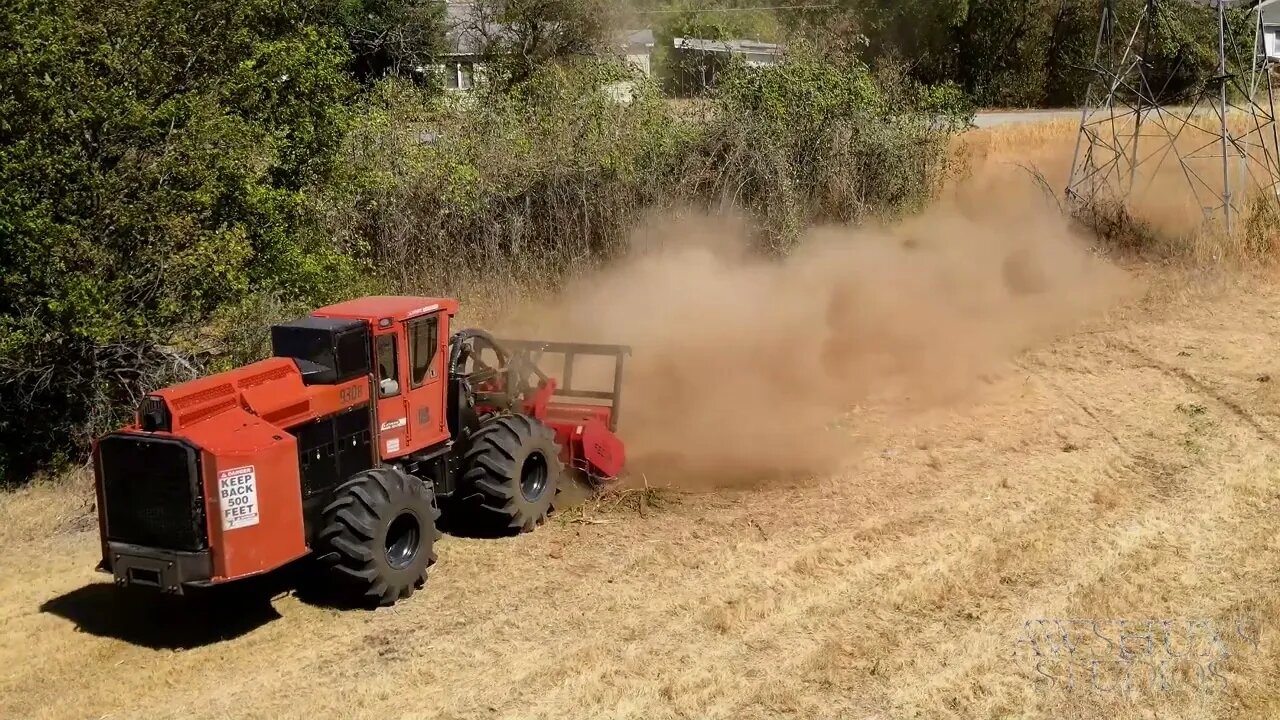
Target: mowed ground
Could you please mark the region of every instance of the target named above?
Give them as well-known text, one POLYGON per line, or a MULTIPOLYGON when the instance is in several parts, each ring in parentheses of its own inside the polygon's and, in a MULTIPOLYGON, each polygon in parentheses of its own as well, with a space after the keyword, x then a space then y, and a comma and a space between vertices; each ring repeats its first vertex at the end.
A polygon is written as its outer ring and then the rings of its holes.
POLYGON ((634 494, 509 540, 446 538, 425 592, 396 607, 375 612, 334 610, 269 585, 193 609, 123 602, 92 568, 98 557, 87 504, 66 487, 39 487, 0 498, 0 718, 352 717, 405 718, 1110 718, 1278 718, 1280 710, 1280 286, 1265 276, 1214 285, 1153 276, 1148 296, 1050 346, 1028 352, 960 405, 907 416, 865 407, 844 420, 857 445, 842 473, 769 487, 708 494, 674 494, 640 513, 634 494))

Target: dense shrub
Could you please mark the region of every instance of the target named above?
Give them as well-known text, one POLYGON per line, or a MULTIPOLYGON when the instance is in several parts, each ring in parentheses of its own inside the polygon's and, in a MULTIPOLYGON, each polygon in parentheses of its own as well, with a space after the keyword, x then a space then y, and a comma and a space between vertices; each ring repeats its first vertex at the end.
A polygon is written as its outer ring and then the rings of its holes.
POLYGON ((351 178, 324 199, 325 215, 344 245, 368 243, 369 258, 391 290, 464 293, 489 276, 546 289, 564 273, 586 269, 615 255, 642 214, 661 208, 700 207, 716 212, 746 212, 759 223, 763 247, 785 251, 804 225, 816 221, 858 221, 869 215, 909 211, 930 197, 947 170, 947 141, 972 115, 957 90, 904 84, 887 92, 867 68, 854 62, 836 67, 800 53, 784 66, 765 68, 732 67, 702 114, 678 114, 652 84, 615 62, 595 60, 544 67, 512 93, 485 90, 463 102, 427 95, 402 82, 384 82, 365 100, 359 125, 349 136, 342 164, 351 178), (630 101, 618 102, 621 83, 630 101))
MULTIPOLYGON (((832 7, 783 14, 792 33, 817 39, 833 49, 849 47, 848 38, 854 32, 866 38, 867 48, 853 48, 875 66, 884 61, 909 63, 914 77, 928 84, 955 82, 981 105, 1054 107, 1081 103, 1088 83, 1096 77, 1091 67, 1104 0, 845 0, 832 7)), ((1184 2, 1159 2, 1151 33, 1138 38, 1139 44, 1149 43, 1142 55, 1154 80, 1152 89, 1172 102, 1216 75, 1217 24, 1215 8, 1184 2)), ((1127 40, 1147 0, 1116 0, 1116 44, 1119 49, 1127 40)), ((1228 14, 1239 57, 1251 58, 1254 36, 1246 11, 1235 9, 1228 14)))
MULTIPOLYGON (((658 32, 657 67, 672 79, 668 90, 687 93, 699 84, 684 77, 707 61, 701 57, 673 53, 670 42, 675 35, 717 39, 744 38, 793 44, 797 41, 819 43, 826 57, 857 57, 878 70, 885 65, 906 65, 915 79, 929 85, 955 83, 980 105, 996 107, 1056 107, 1081 103, 1089 81, 1099 79, 1091 65, 1103 7, 1111 0, 853 0, 787 3, 771 11, 744 0, 634 0, 642 9, 662 11, 637 20, 653 24, 658 32)), ((1136 39, 1152 81, 1152 90, 1170 103, 1188 96, 1217 74, 1217 10, 1203 3, 1157 2, 1151 29, 1136 39)), ((1248 10, 1233 8, 1228 14, 1231 57, 1252 58, 1255 31, 1248 10)), ((1148 0, 1114 0, 1116 62, 1148 0)))
POLYGON ((487 276, 519 281, 555 279, 563 270, 609 256, 643 209, 662 201, 685 142, 682 125, 672 122, 664 102, 648 84, 636 79, 628 105, 618 102, 606 89, 628 75, 621 63, 585 60, 574 63, 546 66, 512 91, 490 85, 463 99, 430 95, 411 85, 393 80, 379 84, 360 106, 360 123, 349 136, 343 157, 344 179, 319 199, 332 232, 346 244, 362 244, 386 289, 459 293, 487 276))
POLYGON ((331 28, 296 22, 287 2, 230 0, 201 3, 199 13, 174 0, 16 0, 0 12, 0 318, 0 475, 24 475, 36 462, 79 456, 89 435, 116 421, 120 409, 132 406, 140 387, 194 372, 192 349, 179 347, 184 331, 206 325, 217 312, 259 292, 312 299, 340 292, 354 264, 324 237, 307 211, 305 190, 327 177, 345 132, 345 104, 354 89, 345 70, 349 57, 342 38, 331 28))
POLYGON ((973 114, 965 98, 953 86, 920 87, 906 78, 888 75, 876 78, 866 66, 853 59, 837 65, 800 52, 784 65, 766 68, 737 67, 725 77, 715 93, 715 114, 705 141, 703 177, 716 177, 711 196, 722 197, 731 188, 736 204, 752 212, 764 229, 768 248, 786 252, 804 227, 814 222, 858 222, 871 215, 893 214, 917 208, 934 194, 948 170, 948 142, 953 132, 968 124, 973 114))

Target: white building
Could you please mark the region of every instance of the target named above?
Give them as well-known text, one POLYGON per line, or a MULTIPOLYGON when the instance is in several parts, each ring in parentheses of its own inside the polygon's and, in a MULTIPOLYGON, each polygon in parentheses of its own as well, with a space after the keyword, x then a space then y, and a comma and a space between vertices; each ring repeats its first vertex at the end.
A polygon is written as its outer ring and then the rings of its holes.
POLYGON ((1280 0, 1264 0, 1258 4, 1258 11, 1261 15, 1263 30, 1263 43, 1266 56, 1269 60, 1280 60, 1280 0))
MULTIPOLYGON (((480 17, 473 3, 460 0, 446 3, 445 32, 447 48, 441 63, 428 70, 442 75, 442 86, 449 91, 464 91, 472 89, 477 81, 483 79, 485 50, 490 40, 501 37, 505 28, 498 24, 486 21, 480 17)), ((655 38, 651 29, 620 32, 613 44, 613 48, 647 76, 651 75, 655 38)))
MULTIPOLYGON (((483 80, 486 48, 493 39, 502 37, 507 28, 481 15, 474 3, 463 0, 449 0, 446 4, 446 49, 438 64, 419 71, 435 73, 446 91, 467 91, 483 80)), ((744 39, 716 40, 676 37, 674 41, 674 50, 679 60, 680 85, 705 90, 713 85, 715 77, 730 59, 739 58, 750 66, 767 66, 783 62, 784 50, 781 46, 744 39)), ((652 76, 656 39, 652 29, 627 30, 617 34, 611 44, 613 52, 623 57, 647 77, 652 76)), ((608 91, 623 101, 630 97, 632 83, 623 82, 610 87, 608 91)))
POLYGON ((741 57, 747 65, 755 67, 780 64, 784 58, 784 49, 776 44, 746 39, 722 40, 709 40, 705 39, 677 37, 672 41, 676 50, 692 54, 702 54, 725 57, 741 57))

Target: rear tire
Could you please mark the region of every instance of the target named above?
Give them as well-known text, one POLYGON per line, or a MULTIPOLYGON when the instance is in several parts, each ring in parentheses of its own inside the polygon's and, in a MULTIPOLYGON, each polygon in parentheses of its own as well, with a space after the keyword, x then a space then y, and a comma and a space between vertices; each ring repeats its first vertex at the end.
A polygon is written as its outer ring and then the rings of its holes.
POLYGON ((425 584, 427 568, 435 561, 434 543, 440 536, 435 523, 439 516, 432 489, 420 480, 397 469, 383 467, 359 473, 338 488, 333 501, 323 510, 324 526, 319 539, 335 563, 332 568, 336 576, 367 605, 386 606, 408 597, 425 584))
POLYGON ((481 426, 472 436, 463 463, 466 470, 462 481, 480 496, 476 520, 492 529, 529 533, 545 521, 552 508, 563 471, 554 432, 542 422, 524 415, 507 415, 496 418, 481 426))

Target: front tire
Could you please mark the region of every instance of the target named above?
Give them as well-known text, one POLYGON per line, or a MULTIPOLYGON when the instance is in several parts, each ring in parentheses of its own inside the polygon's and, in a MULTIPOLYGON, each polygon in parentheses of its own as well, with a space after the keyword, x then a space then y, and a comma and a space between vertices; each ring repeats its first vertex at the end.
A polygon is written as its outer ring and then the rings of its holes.
POLYGON ((477 520, 493 529, 521 532, 530 532, 545 521, 552 507, 563 471, 554 432, 542 422, 524 415, 508 415, 496 418, 481 426, 470 439, 470 446, 464 457, 465 473, 462 480, 479 494, 480 505, 477 520))
POLYGON ((369 605, 386 606, 408 597, 425 584, 427 568, 435 561, 434 543, 440 536, 435 523, 439 516, 432 489, 418 479, 394 468, 375 468, 356 475, 337 489, 334 501, 323 510, 324 526, 319 538, 335 561, 332 568, 338 579, 369 605))

